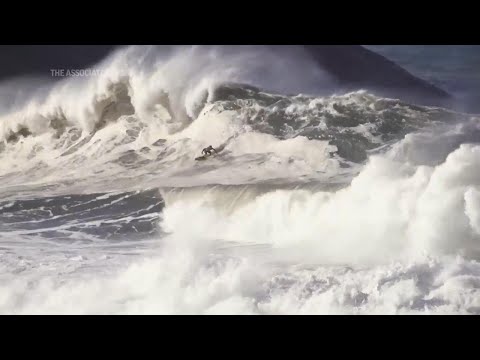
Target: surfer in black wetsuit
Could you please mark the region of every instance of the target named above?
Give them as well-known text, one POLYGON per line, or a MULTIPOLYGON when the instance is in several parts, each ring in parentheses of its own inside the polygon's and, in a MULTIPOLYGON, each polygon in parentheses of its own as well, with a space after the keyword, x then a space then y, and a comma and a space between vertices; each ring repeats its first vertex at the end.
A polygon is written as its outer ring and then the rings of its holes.
POLYGON ((202 150, 202 155, 211 155, 211 154, 213 150, 216 154, 217 152, 211 145, 207 147, 202 150))

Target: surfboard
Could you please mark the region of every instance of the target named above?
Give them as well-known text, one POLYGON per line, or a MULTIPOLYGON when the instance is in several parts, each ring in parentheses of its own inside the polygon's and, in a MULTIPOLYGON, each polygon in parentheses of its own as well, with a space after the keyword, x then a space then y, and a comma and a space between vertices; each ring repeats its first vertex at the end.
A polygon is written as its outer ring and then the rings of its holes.
POLYGON ((213 155, 218 155, 215 153, 210 154, 212 155, 203 155, 194 159, 197 161, 202 161, 206 160, 210 157, 215 156, 213 155))

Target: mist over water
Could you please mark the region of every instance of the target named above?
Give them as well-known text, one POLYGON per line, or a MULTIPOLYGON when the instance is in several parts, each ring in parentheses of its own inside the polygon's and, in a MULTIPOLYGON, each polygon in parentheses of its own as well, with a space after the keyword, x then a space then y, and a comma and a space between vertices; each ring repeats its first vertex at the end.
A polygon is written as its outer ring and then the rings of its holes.
POLYGON ((480 172, 480 117, 474 114, 383 97, 363 89, 341 93, 333 76, 319 66, 303 47, 216 46, 156 46, 121 48, 93 68, 101 70, 98 76, 67 78, 54 82, 26 80, 0 85, 0 313, 149 314, 478 314, 480 307, 480 172), (209 144, 219 152, 205 161, 194 161, 209 144))

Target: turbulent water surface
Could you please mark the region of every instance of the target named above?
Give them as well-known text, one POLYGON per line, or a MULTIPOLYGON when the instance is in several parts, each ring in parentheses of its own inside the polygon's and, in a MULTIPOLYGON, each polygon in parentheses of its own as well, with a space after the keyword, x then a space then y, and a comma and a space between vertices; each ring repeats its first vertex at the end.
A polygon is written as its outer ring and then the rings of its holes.
POLYGON ((12 93, 9 83, 2 87, 0 124, 0 313, 149 314, 479 314, 480 306, 480 116, 388 98, 360 89, 349 93, 332 91, 332 78, 300 51, 286 55, 261 47, 132 47, 120 50, 98 65, 100 75, 35 85, 22 79, 22 89, 12 93), (195 161, 202 148, 212 144, 219 152, 206 161, 195 161))

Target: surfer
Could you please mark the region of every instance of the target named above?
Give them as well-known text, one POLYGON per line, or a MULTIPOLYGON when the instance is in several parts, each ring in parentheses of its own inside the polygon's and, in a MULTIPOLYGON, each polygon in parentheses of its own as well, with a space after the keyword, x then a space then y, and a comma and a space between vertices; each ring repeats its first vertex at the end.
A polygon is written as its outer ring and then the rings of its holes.
POLYGON ((202 155, 206 155, 210 156, 212 153, 213 150, 216 154, 217 152, 211 145, 207 147, 202 150, 202 155))

